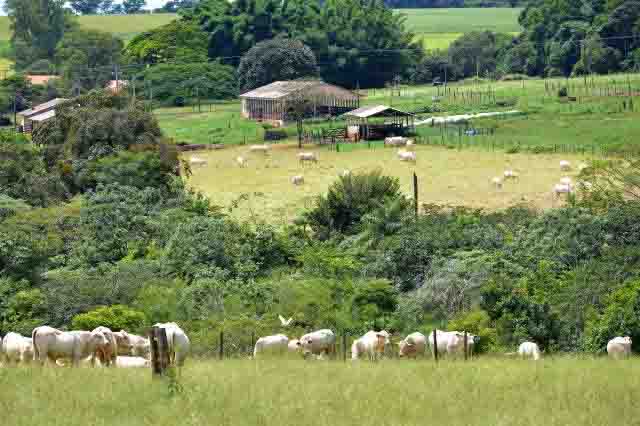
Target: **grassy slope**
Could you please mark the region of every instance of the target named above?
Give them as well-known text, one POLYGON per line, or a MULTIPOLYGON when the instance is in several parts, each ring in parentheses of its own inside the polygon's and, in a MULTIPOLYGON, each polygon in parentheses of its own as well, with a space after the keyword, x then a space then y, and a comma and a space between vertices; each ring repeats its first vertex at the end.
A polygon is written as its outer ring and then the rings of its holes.
POLYGON ((499 32, 521 32, 517 19, 521 9, 517 8, 460 8, 458 9, 404 9, 399 12, 407 15, 407 28, 416 33, 459 33, 488 30, 499 32))
MULTIPOLYGON (((78 17, 81 27, 111 32, 126 40, 130 39, 137 34, 157 27, 166 24, 175 19, 175 15, 171 14, 143 14, 139 15, 107 16, 82 16, 78 17)), ((8 40, 11 36, 9 25, 9 20, 5 15, 0 18, 0 40, 8 40)))
POLYGON ((337 425, 512 425, 602 425, 614 423, 619 426, 637 424, 637 393, 640 389, 640 363, 573 359, 544 360, 538 363, 501 359, 480 359, 469 363, 444 362, 436 366, 430 361, 392 361, 377 363, 306 362, 300 361, 278 362, 224 361, 192 362, 181 372, 182 393, 170 397, 167 382, 151 379, 149 370, 58 369, 0 369, 0 404, 4 418, 10 419, 13 426, 30 426, 36 424, 133 426, 138 425, 303 425, 314 426, 337 425))

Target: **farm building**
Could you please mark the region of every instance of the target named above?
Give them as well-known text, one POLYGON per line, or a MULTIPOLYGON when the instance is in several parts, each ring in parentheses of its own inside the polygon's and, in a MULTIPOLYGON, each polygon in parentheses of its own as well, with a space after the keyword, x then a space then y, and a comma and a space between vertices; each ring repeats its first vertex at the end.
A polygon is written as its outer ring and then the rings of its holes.
POLYGON ((277 81, 265 86, 257 88, 241 95, 242 105, 242 115, 246 118, 263 121, 279 126, 289 120, 292 103, 302 98, 309 104, 309 116, 317 117, 329 115, 337 115, 359 107, 359 98, 357 94, 349 90, 317 80, 296 80, 294 81, 277 81))
POLYGON ((50 81, 55 80, 60 78, 59 76, 55 75, 25 75, 26 79, 33 85, 43 85, 41 86, 47 85, 50 81))
POLYGON ((356 139, 372 140, 383 139, 388 136, 402 136, 414 129, 414 115, 394 108, 383 105, 367 106, 350 111, 344 114, 347 119, 347 134, 349 138, 356 139))
POLYGON ((68 99, 63 98, 57 98, 47 102, 33 107, 33 108, 19 112, 17 115, 18 120, 16 124, 18 128, 27 133, 31 132, 34 126, 55 116, 55 108, 61 103, 68 99))

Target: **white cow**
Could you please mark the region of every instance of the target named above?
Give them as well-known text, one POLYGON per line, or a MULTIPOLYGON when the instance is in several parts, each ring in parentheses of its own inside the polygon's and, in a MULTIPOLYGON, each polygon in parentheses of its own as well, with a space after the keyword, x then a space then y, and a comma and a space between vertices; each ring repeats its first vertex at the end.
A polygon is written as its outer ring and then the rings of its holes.
POLYGON ((17 333, 10 332, 5 337, 2 345, 3 349, 1 353, 4 357, 7 364, 16 364, 30 363, 33 358, 33 346, 32 339, 21 335, 17 333))
POLYGON ((318 359, 322 359, 322 355, 325 354, 329 355, 335 353, 336 337, 332 331, 328 329, 323 329, 306 334, 300 338, 298 345, 302 350, 304 357, 306 358, 312 355, 316 355, 318 359))
POLYGON ((236 163, 237 163, 239 167, 243 168, 247 167, 248 163, 248 162, 244 157, 240 156, 239 155, 236 159, 236 163))
POLYGON ((296 176, 291 177, 291 183, 296 186, 304 184, 304 177, 300 175, 296 175, 296 176))
POLYGON ((569 161, 565 160, 562 160, 559 162, 560 168, 563 171, 567 171, 571 170, 571 165, 569 161))
MULTIPOLYGON (((459 355, 464 355, 464 333, 457 331, 445 332, 447 331, 436 330, 437 346, 438 354, 445 354, 454 356, 459 355)), ((476 339, 476 337, 468 333, 467 336, 467 350, 471 352, 476 339)), ((434 352, 434 338, 433 333, 429 333, 428 340, 432 353, 434 352)))
POLYGON ((560 179, 560 184, 564 185, 568 185, 570 186, 572 185, 572 181, 570 177, 566 176, 565 176, 560 179))
POLYGON ((491 179, 491 184, 497 189, 501 189, 503 186, 503 179, 499 177, 495 177, 491 179))
POLYGON ((527 341, 520 344, 517 352, 520 357, 524 359, 525 358, 530 358, 536 361, 541 358, 541 353, 538 345, 533 342, 527 341))
POLYGON ((253 355, 255 359, 259 354, 276 354, 283 355, 287 350, 289 341, 288 337, 282 334, 276 334, 278 335, 265 336, 258 339, 255 344, 254 349, 253 355))
POLYGON ((626 358, 630 356, 631 352, 631 348, 632 342, 631 337, 627 336, 623 337, 618 336, 610 340, 607 345, 607 352, 610 357, 615 359, 626 358))
POLYGON ((519 180, 519 173, 509 169, 510 170, 505 170, 503 174, 504 176, 504 180, 519 180))
POLYGON ((271 146, 264 144, 262 145, 251 145, 250 148, 250 152, 256 152, 266 154, 271 150, 271 146))
POLYGON ((97 348, 109 344, 108 338, 101 332, 76 331, 64 332, 48 326, 34 328, 32 335, 34 350, 34 355, 33 359, 39 361, 43 366, 47 360, 54 363, 59 359, 71 359, 73 365, 77 366, 81 360, 91 357, 95 354, 97 348))
POLYGON ((555 184, 552 191, 552 195, 554 198, 558 197, 562 194, 568 194, 572 192, 573 192, 573 186, 570 184, 557 183, 559 184, 555 184))
POLYGON ((399 150, 397 154, 399 160, 402 161, 411 162, 415 163, 417 158, 416 152, 404 150, 399 150))
POLYGON ((408 139, 404 137, 388 137, 384 139, 384 145, 395 146, 404 146, 408 143, 408 139))
POLYGON ((202 166, 207 164, 207 161, 201 158, 197 157, 193 157, 191 158, 190 158, 189 162, 191 166, 202 166))
POLYGON ((399 357, 402 358, 406 357, 409 358, 415 358, 420 355, 424 355, 426 350, 426 337, 422 333, 418 332, 414 332, 405 337, 399 344, 399 357))
POLYGON ((367 356, 369 360, 376 360, 384 354, 385 350, 390 344, 390 334, 386 331, 383 330, 378 332, 374 331, 370 331, 354 341, 351 348, 352 354, 352 360, 358 360, 363 356, 367 356))
POLYGON ((151 366, 151 362, 149 360, 142 357, 130 356, 118 356, 116 360, 115 366, 119 368, 147 368, 151 366))
POLYGON ((138 357, 150 358, 150 343, 149 339, 133 334, 128 333, 123 330, 122 331, 113 333, 118 346, 118 354, 138 357))
POLYGON ((301 152, 297 154, 300 164, 304 164, 306 162, 310 162, 317 163, 318 161, 318 156, 316 153, 310 152, 301 152))
POLYGON ((93 357, 98 359, 102 365, 110 367, 111 366, 115 366, 118 355, 118 347, 116 338, 113 333, 110 329, 106 327, 100 326, 93 330, 92 333, 102 333, 107 339, 107 343, 103 345, 97 347, 93 357))
POLYGON ((299 339, 293 339, 288 342, 288 351, 291 352, 297 352, 301 350, 301 347, 299 339))
POLYGON ((158 323, 153 326, 156 327, 164 328, 166 332, 168 345, 170 362, 171 365, 183 366, 186 359, 190 351, 190 341, 185 332, 175 323, 158 323))

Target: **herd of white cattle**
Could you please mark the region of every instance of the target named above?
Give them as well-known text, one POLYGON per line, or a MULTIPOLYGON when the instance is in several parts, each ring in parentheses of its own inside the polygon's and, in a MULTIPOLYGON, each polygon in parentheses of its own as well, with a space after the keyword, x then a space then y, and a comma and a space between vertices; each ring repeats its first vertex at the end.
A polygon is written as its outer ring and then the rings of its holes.
MULTIPOLYGON (((34 329, 30 338, 11 332, 0 338, 0 363, 7 365, 27 364, 33 362, 41 365, 76 366, 83 365, 125 368, 150 367, 151 346, 149 339, 122 330, 115 332, 106 327, 98 327, 91 331, 62 331, 46 325, 34 329)), ((165 329, 171 365, 182 366, 190 351, 190 342, 185 332, 176 323, 158 323, 153 326, 165 329)))
MULTIPOLYGON (((0 362, 5 365, 27 364, 33 362, 42 365, 73 366, 86 365, 125 368, 150 367, 150 343, 149 339, 122 331, 115 332, 105 327, 99 327, 91 331, 63 331, 47 326, 34 328, 31 338, 15 333, 9 333, 0 339, 0 362)), ((336 335, 331 329, 321 329, 304 335, 298 339, 289 339, 284 333, 262 337, 256 341, 252 358, 257 359, 267 355, 282 355, 292 353, 302 354, 303 358, 323 359, 336 353, 336 335)), ((432 356, 437 352, 438 356, 455 357, 463 356, 465 350, 472 354, 474 345, 478 343, 479 337, 461 332, 436 330, 427 336, 419 332, 409 334, 397 344, 399 358, 415 358, 425 356, 429 350, 432 356)), ((375 361, 383 357, 387 351, 392 350, 391 335, 386 331, 376 331, 370 330, 351 344, 351 357, 353 361, 364 359, 375 361)), ((175 323, 160 323, 153 326, 165 329, 167 340, 170 365, 182 367, 190 351, 190 341, 185 332, 175 323)), ((630 357, 632 341, 629 336, 612 338, 608 343, 606 349, 609 356, 616 359, 630 357)), ((541 350, 535 342, 522 342, 517 351, 506 355, 517 355, 524 359, 541 360, 541 350)))

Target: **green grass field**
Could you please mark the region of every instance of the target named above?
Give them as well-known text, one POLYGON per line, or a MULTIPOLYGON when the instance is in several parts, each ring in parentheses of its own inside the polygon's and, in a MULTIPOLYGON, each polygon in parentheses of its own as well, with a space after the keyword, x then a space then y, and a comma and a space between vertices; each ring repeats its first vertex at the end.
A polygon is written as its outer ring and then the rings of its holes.
POLYGON ((480 358, 469 362, 394 361, 352 363, 312 361, 192 361, 182 370, 179 382, 182 391, 171 393, 168 381, 151 379, 149 370, 38 368, 0 369, 0 404, 2 415, 12 426, 53 425, 117 425, 121 426, 148 425, 276 425, 281 426, 376 425, 393 426, 416 425, 508 425, 512 426, 622 425, 637 425, 637 395, 640 390, 640 363, 636 360, 614 362, 604 359, 546 359, 538 362, 480 358))
POLYGON ((517 19, 521 9, 517 8, 456 8, 452 9, 402 9, 397 12, 407 15, 407 27, 416 34, 435 33, 462 33, 488 30, 498 32, 518 32, 522 31, 517 19))
MULTIPOLYGON (((141 14, 139 15, 124 15, 104 16, 100 15, 90 16, 82 16, 78 17, 81 27, 91 29, 100 30, 113 33, 125 40, 129 40, 137 34, 160 26, 168 23, 177 17, 173 14, 141 14)), ((8 17, 2 16, 0 19, 0 40, 9 40, 11 36, 8 17)))

